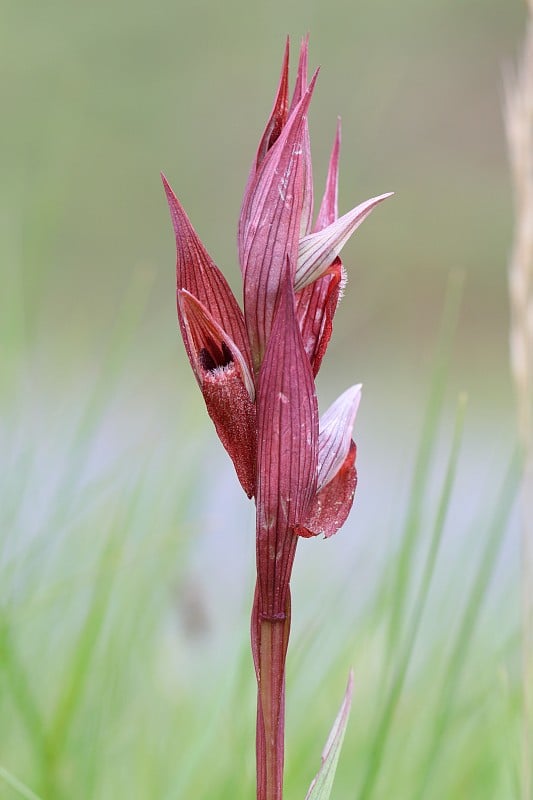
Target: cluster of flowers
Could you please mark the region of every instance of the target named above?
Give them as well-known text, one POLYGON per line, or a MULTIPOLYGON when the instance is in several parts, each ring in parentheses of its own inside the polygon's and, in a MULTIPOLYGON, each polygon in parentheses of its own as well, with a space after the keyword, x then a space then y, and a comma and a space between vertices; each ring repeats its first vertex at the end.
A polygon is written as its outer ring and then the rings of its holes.
POLYGON ((319 419, 314 381, 331 337, 333 319, 347 278, 339 253, 356 228, 388 194, 369 199, 339 218, 337 197, 340 130, 337 126, 324 193, 317 216, 313 222, 313 179, 307 114, 318 72, 307 82, 308 39, 303 40, 292 99, 288 92, 289 45, 287 41, 275 102, 252 165, 243 200, 238 229, 238 252, 243 281, 244 312, 240 307, 224 277, 210 257, 169 185, 163 178, 176 238, 178 319, 185 348, 219 438, 231 458, 245 493, 256 502, 257 585, 252 620, 252 645, 259 689, 257 740, 258 797, 281 797, 283 762, 284 673, 290 614, 289 584, 298 537, 335 534, 351 510, 357 479, 352 431, 361 393, 360 383, 346 390, 319 419))

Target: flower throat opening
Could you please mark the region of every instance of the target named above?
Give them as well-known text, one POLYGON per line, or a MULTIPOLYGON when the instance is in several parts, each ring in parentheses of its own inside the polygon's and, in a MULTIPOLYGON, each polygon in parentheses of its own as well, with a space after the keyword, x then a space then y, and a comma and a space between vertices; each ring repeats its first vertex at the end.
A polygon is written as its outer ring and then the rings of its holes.
POLYGON ((198 356, 201 367, 207 372, 212 372, 219 368, 223 368, 234 362, 232 352, 228 347, 225 342, 217 343, 210 337, 206 342, 206 346, 201 349, 198 356))

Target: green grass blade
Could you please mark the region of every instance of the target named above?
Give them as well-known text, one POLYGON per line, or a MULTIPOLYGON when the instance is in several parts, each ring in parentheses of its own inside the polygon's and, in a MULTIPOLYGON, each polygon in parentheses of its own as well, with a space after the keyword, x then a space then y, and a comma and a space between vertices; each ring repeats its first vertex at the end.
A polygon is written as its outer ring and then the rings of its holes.
POLYGON ((0 764, 0 778, 9 786, 18 793, 18 795, 26 800, 42 800, 42 798, 40 797, 0 764))
POLYGON ((31 688, 26 670, 19 657, 16 646, 12 636, 8 619, 5 614, 0 617, 0 667, 3 671, 7 681, 10 697, 19 716, 24 726, 28 741, 33 749, 37 763, 42 775, 46 774, 47 751, 47 742, 45 728, 40 708, 31 688))
POLYGON ((454 699, 473 639, 473 635, 500 551, 507 527, 507 523, 517 496, 519 481, 521 459, 518 453, 513 459, 509 467, 496 504, 496 509, 481 560, 465 605, 459 629, 446 671, 435 716, 434 735, 428 752, 419 773, 421 777, 417 791, 413 796, 413 800, 423 800, 431 795, 429 787, 433 773, 445 743, 444 739, 447 728, 454 699))
POLYGON ((444 530, 456 475, 466 407, 466 399, 463 395, 459 401, 452 443, 429 548, 424 567, 421 582, 416 597, 410 626, 401 652, 395 663, 393 678, 377 724, 367 769, 359 796, 359 800, 368 800, 372 795, 391 729, 394 716, 403 687, 414 649, 432 581, 444 530))
POLYGON ((348 721, 353 691, 353 674, 351 671, 345 694, 340 708, 322 754, 322 764, 320 769, 311 784, 305 800, 329 800, 348 721))
POLYGON ((434 442, 443 407, 452 344, 457 326, 464 282, 462 274, 452 273, 449 281, 430 385, 430 392, 422 428, 421 439, 416 459, 408 507, 401 539, 401 545, 392 579, 387 575, 385 580, 386 594, 391 607, 388 629, 388 651, 385 658, 385 665, 393 662, 393 653, 401 635, 410 583, 410 577, 421 533, 421 513, 430 474, 430 468, 434 453, 434 442))

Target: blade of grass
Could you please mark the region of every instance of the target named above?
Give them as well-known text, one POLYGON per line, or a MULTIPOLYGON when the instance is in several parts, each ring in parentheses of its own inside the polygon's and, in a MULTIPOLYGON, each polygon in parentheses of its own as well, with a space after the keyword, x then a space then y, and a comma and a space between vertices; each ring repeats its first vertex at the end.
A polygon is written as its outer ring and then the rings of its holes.
POLYGON ((6 676, 10 692, 10 697, 22 721, 28 739, 35 753, 36 759, 40 769, 42 780, 46 783, 44 778, 48 756, 48 749, 45 728, 40 708, 36 699, 33 694, 25 668, 19 659, 17 649, 12 638, 8 618, 3 612, 0 618, 0 667, 6 676))
POLYGON ((132 493, 134 500, 127 508, 122 519, 118 518, 115 524, 111 526, 111 533, 101 555, 96 571, 96 583, 93 590, 92 599, 74 649, 73 655, 65 672, 64 689, 57 703, 54 715, 49 728, 49 735, 51 754, 54 763, 58 760, 65 743, 77 707, 82 699, 94 652, 101 630, 106 618, 108 604, 112 591, 122 542, 121 538, 113 536, 113 530, 119 530, 123 537, 129 530, 136 513, 141 493, 140 489, 143 478, 142 474, 136 482, 137 488, 132 493))
POLYGON ((388 604, 391 609, 389 620, 387 650, 384 661, 385 665, 394 663, 393 654, 401 634, 410 583, 410 577, 421 534, 421 514, 430 474, 430 468, 434 453, 434 442, 443 407, 452 343, 457 326, 464 281, 463 273, 452 273, 448 284, 444 309, 430 384, 430 391, 422 428, 421 438, 417 454, 412 483, 398 557, 395 561, 395 569, 392 578, 387 572, 384 582, 384 588, 387 598, 393 599, 388 604))
POLYGON ((421 581, 415 601, 411 622, 401 654, 396 660, 393 678, 377 724, 366 772, 363 778, 361 791, 358 796, 360 800, 368 800, 372 795, 391 729, 394 716, 403 687, 414 649, 436 565, 456 475, 466 407, 466 396, 460 396, 449 458, 441 492, 431 540, 424 567, 421 581))
POLYGON ((353 671, 350 671, 348 682, 342 703, 328 738, 322 754, 322 763, 319 771, 313 780, 306 796, 305 800, 329 800, 348 721, 353 691, 353 671))
MULTIPOLYGON (((106 352, 102 360, 102 365, 97 381, 78 421, 69 443, 68 456, 64 465, 62 477, 58 482, 50 516, 43 525, 49 530, 60 531, 72 514, 77 497, 76 484, 90 454, 96 428, 100 421, 118 378, 122 372, 145 309, 153 277, 151 273, 140 272, 135 274, 126 290, 124 300, 118 311, 113 334, 106 352)), ((36 537, 32 554, 28 551, 27 560, 40 558, 42 547, 47 545, 47 537, 36 537)), ((31 472, 28 470, 27 481, 31 480, 31 472)), ((21 494, 27 487, 21 486, 21 494)))
POLYGON ((520 476, 521 458, 519 452, 513 458, 506 474, 496 505, 496 509, 479 566, 468 597, 466 601, 457 637, 447 666, 435 716, 434 735, 422 767, 419 771, 421 777, 417 791, 413 796, 413 800, 424 800, 431 795, 429 788, 431 777, 441 753, 454 699, 473 639, 473 635, 500 551, 507 527, 508 520, 517 496, 520 476))
POLYGON ((9 786, 19 794, 19 795, 27 800, 43 800, 39 796, 17 778, 4 767, 0 764, 0 778, 9 786))

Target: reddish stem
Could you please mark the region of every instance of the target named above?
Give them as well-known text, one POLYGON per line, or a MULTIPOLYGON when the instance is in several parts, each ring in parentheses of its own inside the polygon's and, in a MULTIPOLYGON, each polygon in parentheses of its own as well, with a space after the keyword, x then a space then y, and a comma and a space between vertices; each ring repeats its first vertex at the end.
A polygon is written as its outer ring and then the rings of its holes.
POLYGON ((256 588, 252 617, 252 647, 258 687, 256 741, 257 785, 257 800, 282 800, 283 792, 284 741, 285 715, 285 665, 290 627, 290 594, 288 598, 285 613, 272 616, 261 613, 259 593, 256 588))

